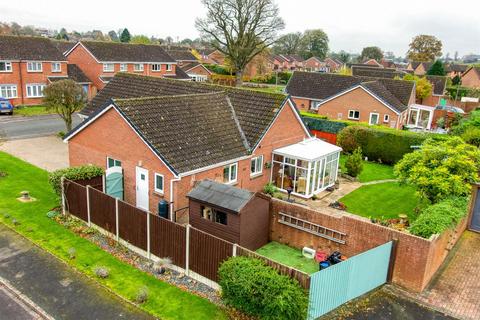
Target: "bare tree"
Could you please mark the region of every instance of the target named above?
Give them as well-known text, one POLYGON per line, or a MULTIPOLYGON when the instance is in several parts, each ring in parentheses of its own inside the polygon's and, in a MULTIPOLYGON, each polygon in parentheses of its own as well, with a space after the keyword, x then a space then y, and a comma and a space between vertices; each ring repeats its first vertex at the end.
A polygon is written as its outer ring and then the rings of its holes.
POLYGON ((242 85, 242 78, 245 67, 253 58, 275 42, 277 38, 278 32, 284 28, 284 21, 278 16, 279 12, 277 5, 271 0, 201 0, 207 9, 206 17, 197 19, 196 26, 202 35, 204 37, 210 41, 211 45, 225 55, 230 62, 236 74, 236 86, 242 85))

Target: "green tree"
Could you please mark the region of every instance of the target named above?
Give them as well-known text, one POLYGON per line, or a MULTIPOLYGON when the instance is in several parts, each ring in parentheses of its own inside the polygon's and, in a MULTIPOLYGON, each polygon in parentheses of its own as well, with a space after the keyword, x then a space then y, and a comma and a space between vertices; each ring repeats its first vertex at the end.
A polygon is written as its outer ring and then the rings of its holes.
POLYGON ((120 41, 123 43, 129 43, 131 39, 131 35, 128 29, 126 27, 122 32, 120 37, 120 41))
POLYGON ((65 123, 67 132, 72 130, 72 116, 75 112, 79 111, 84 107, 86 100, 86 96, 81 86, 72 80, 67 79, 53 82, 44 89, 44 97, 43 101, 46 105, 48 110, 52 110, 60 116, 65 123))
POLYGON ((362 150, 359 146, 351 155, 347 156, 347 158, 345 162, 345 167, 348 175, 353 176, 351 177, 356 177, 362 172, 363 168, 362 150))
POLYGON ((307 30, 305 31, 301 41, 301 47, 300 51, 303 58, 307 59, 313 56, 315 56, 323 60, 327 55, 329 49, 328 42, 329 44, 329 39, 326 33, 321 29, 315 29, 311 30, 307 30))
POLYGON ((421 78, 415 75, 411 74, 406 74, 403 79, 409 81, 414 81, 416 84, 416 98, 420 101, 429 96, 432 94, 433 87, 430 81, 425 77, 421 78))
POLYGON ((151 39, 144 35, 136 35, 131 38, 130 43, 137 44, 151 44, 151 39))
POLYGON ((289 33, 284 35, 279 38, 275 44, 274 48, 273 48, 275 53, 280 54, 295 54, 299 53, 300 47, 301 47, 302 35, 300 32, 292 32, 294 33, 289 33))
POLYGON ((208 40, 214 48, 223 53, 230 62, 234 70, 236 78, 236 86, 241 86, 243 81, 242 79, 244 70, 247 64, 256 56, 262 52, 276 41, 278 32, 284 28, 284 22, 279 16, 279 11, 278 7, 273 0, 238 0, 234 1, 212 0, 202 0, 207 12, 205 17, 196 20, 196 27, 204 38, 208 40))
POLYGON ((373 59, 374 59, 379 62, 383 57, 383 53, 381 49, 379 47, 375 46, 369 46, 371 47, 367 47, 363 48, 361 53, 360 58, 362 62, 366 60, 373 59))
POLYGON ((439 60, 436 60, 435 63, 434 62, 428 71, 427 70, 427 75, 432 75, 445 76, 446 73, 444 67, 443 62, 439 60))
POLYGON ((457 86, 461 85, 461 78, 458 74, 456 75, 452 78, 452 85, 457 86))
POLYGON ((419 35, 414 37, 412 41, 409 46, 409 49, 407 53, 407 58, 412 61, 417 61, 421 62, 433 61, 436 57, 441 57, 442 53, 442 42, 434 36, 430 35, 419 35))
POLYGON ((442 142, 435 141, 431 139, 426 140, 418 151, 406 154, 396 165, 394 170, 396 175, 401 182, 409 184, 415 187, 420 196, 427 199, 432 203, 436 203, 450 196, 466 196, 470 194, 471 190, 471 183, 474 183, 477 179, 480 166, 480 152, 477 147, 467 144, 460 137, 452 137, 452 138, 442 142))

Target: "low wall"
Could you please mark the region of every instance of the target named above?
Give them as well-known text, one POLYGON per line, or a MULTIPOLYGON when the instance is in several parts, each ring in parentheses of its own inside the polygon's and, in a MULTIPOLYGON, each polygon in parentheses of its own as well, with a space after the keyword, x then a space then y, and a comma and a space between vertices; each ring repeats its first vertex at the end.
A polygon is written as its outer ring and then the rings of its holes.
POLYGON ((376 224, 371 223, 368 219, 338 211, 329 211, 322 212, 308 208, 302 205, 289 203, 281 200, 272 198, 271 205, 271 230, 270 239, 298 248, 305 246, 330 253, 337 250, 347 256, 353 256, 393 240, 397 240, 392 277, 392 282, 408 289, 419 292, 424 289, 451 249, 466 226, 464 221, 454 230, 448 231, 436 238, 428 240, 376 224), (289 226, 278 222, 278 215, 279 211, 346 234, 346 244, 341 244, 289 226))
POLYGON ((337 141, 337 134, 333 133, 325 132, 317 130, 311 130, 312 135, 316 136, 316 137, 324 140, 332 144, 336 145, 337 141))

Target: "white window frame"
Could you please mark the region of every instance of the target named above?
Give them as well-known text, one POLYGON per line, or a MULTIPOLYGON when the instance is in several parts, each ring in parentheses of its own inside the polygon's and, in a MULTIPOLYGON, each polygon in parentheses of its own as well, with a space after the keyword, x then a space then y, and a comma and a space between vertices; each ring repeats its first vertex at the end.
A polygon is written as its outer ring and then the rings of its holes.
POLYGON ((310 104, 310 109, 312 110, 316 110, 316 111, 318 110, 321 103, 321 101, 316 100, 312 100, 310 104))
POLYGON ((225 175, 223 175, 224 183, 227 184, 232 184, 237 182, 238 176, 238 162, 237 162, 224 166, 224 172, 228 167, 228 179, 229 180, 225 181, 225 175), (235 176, 233 180, 232 178, 232 168, 235 167, 235 176))
POLYGON ((114 72, 115 68, 115 64, 113 63, 103 63, 103 72, 114 72))
POLYGON ((43 91, 46 86, 45 84, 27 84, 26 87, 26 97, 29 98, 40 98, 44 97, 43 91), (32 89, 35 88, 37 89, 32 89), (35 95, 34 93, 35 90, 35 95))
POLYGON ((348 119, 353 120, 359 120, 360 118, 360 112, 359 110, 351 109, 349 110, 348 111, 348 119), (358 113, 358 117, 355 117, 355 113, 358 113), (350 114, 353 113, 353 116, 350 114))
POLYGON ((375 112, 371 112, 369 118, 369 125, 374 125, 378 125, 380 121, 380 114, 375 112), (372 124, 371 119, 372 121, 372 115, 377 115, 377 123, 374 123, 372 124))
POLYGON ((107 168, 117 167, 121 167, 122 161, 114 158, 110 157, 107 156, 106 161, 106 168, 109 169, 107 168), (111 162, 108 160, 113 160, 114 164, 113 166, 109 166, 109 162, 111 162), (119 165, 117 165, 117 162, 121 164, 119 165))
POLYGON ((61 63, 59 62, 52 62, 51 65, 51 72, 53 73, 57 73, 61 72, 61 63))
POLYGON ((42 62, 34 61, 31 61, 27 62, 27 72, 42 72, 43 70, 43 66, 42 62))
POLYGON ((134 72, 143 72, 144 70, 144 64, 140 64, 136 63, 138 64, 134 64, 134 72))
POLYGON ((4 63, 5 67, 5 70, 0 70, 1 73, 8 73, 13 71, 13 69, 12 62, 10 61, 6 61, 2 60, 1 62, 0 60, 0 63, 4 63))
POLYGON ((172 71, 173 70, 172 65, 173 64, 166 64, 166 71, 172 71))
POLYGON ((0 84, 0 97, 8 99, 18 98, 18 94, 17 85, 11 84, 0 84), (5 93, 5 95, 2 94, 5 93))
POLYGON ((259 155, 261 156, 258 156, 251 158, 250 165, 250 176, 257 176, 262 174, 263 170, 263 155, 259 155), (254 162, 254 170, 256 170, 252 172, 252 165, 254 162), (260 162, 257 161, 260 160, 260 162))
POLYGON ((154 190, 155 192, 160 194, 164 194, 164 190, 165 182, 164 175, 157 173, 155 173, 154 176, 154 190), (162 180, 162 188, 157 188, 157 178, 161 178, 162 180))
POLYGON ((162 70, 162 65, 160 64, 151 64, 151 71, 154 72, 161 72, 162 70))
POLYGON ((127 72, 128 70, 128 64, 125 63, 121 63, 120 66, 120 72, 127 72))
POLYGON ((384 117, 383 121, 384 123, 388 123, 390 119, 389 114, 385 114, 384 117))

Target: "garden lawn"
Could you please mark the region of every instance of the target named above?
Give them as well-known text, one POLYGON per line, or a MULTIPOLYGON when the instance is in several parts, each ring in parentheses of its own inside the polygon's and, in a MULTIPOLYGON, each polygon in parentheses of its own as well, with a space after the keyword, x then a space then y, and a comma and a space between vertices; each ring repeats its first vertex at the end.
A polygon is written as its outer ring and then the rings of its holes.
POLYGON ((396 182, 381 183, 363 186, 344 196, 339 201, 345 204, 347 208, 347 212, 353 213, 364 217, 368 217, 380 219, 387 219, 398 218, 398 214, 407 214, 410 222, 414 221, 416 217, 414 210, 420 203, 419 199, 413 187, 405 185, 401 185, 396 182))
POLYGON ((280 93, 285 94, 284 90, 286 86, 282 85, 268 85, 270 86, 262 87, 249 87, 251 86, 244 87, 252 90, 265 92, 272 93, 280 93))
POLYGON ((87 240, 82 238, 54 221, 46 217, 47 212, 58 205, 57 197, 48 182, 47 172, 0 151, 0 172, 7 172, 7 177, 0 177, 0 222, 8 225, 24 236, 86 275, 93 278, 127 300, 133 301, 139 289, 145 285, 148 289, 148 300, 139 307, 157 317, 164 319, 226 319, 225 315, 221 309, 207 300, 179 289, 167 283, 161 281, 117 259, 87 240), (103 279, 96 278, 92 269, 96 266, 106 266, 110 272, 109 278, 103 279), (22 203, 16 200, 22 190, 28 190, 37 201, 28 203, 22 203), (69 248, 76 248, 76 259, 69 259, 68 253, 69 248))
MULTIPOLYGON (((363 169, 357 179, 361 182, 367 182, 379 180, 394 179, 396 178, 393 171, 393 166, 367 161, 363 161, 363 169)), ((346 157, 345 155, 341 155, 340 160, 340 164, 342 172, 346 173, 345 165, 346 157)))
POLYGON ((52 114, 56 113, 52 110, 47 110, 45 106, 43 105, 37 105, 33 106, 23 106, 15 107, 14 110, 14 115, 29 116, 42 115, 48 114, 52 114))
POLYGON ((301 250, 294 248, 288 246, 277 242, 270 242, 256 251, 257 253, 270 259, 283 264, 304 272, 308 274, 311 274, 319 271, 319 267, 315 260, 306 258, 303 256, 301 250))

